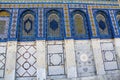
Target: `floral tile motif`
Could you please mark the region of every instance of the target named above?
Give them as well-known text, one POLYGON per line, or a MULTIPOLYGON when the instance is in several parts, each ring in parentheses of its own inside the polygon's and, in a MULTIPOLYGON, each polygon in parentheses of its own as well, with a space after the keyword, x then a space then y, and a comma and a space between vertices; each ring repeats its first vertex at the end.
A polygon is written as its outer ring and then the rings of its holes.
POLYGON ((83 76, 81 77, 87 76, 91 76, 95 75, 96 71, 95 67, 94 58, 91 47, 90 46, 90 42, 89 41, 87 42, 75 42, 75 47, 76 59, 77 63, 76 61, 77 67, 78 78, 79 77, 80 77, 83 76))

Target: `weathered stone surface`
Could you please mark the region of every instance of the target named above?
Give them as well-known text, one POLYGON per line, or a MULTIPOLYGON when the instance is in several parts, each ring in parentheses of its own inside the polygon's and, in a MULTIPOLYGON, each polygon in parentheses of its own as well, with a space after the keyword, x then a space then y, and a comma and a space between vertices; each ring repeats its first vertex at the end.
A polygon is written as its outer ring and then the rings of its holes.
MULTIPOLYGON (((119 59, 119 53, 120 55, 119 46, 119 39, 111 40, 102 40, 96 39, 80 41, 78 40, 75 41, 71 39, 72 40, 58 41, 46 41, 42 40, 34 42, 21 42, 23 43, 11 41, 6 43, 0 43, 0 54, 6 53, 6 57, 5 70, 4 70, 0 72, 0 76, 2 76, 4 71, 5 71, 5 74, 3 78, 0 78, 0 80, 15 80, 15 75, 19 73, 15 73, 16 59, 17 48, 19 48, 17 52, 22 53, 17 56, 17 59, 20 55, 24 57, 27 61, 31 63, 32 59, 34 62, 33 58, 31 59, 27 59, 31 56, 33 55, 31 54, 36 52, 36 55, 35 53, 34 58, 36 58, 36 67, 34 66, 36 69, 37 70, 36 77, 32 77, 16 78, 16 80, 120 80, 119 59), (85 73, 81 70, 88 71, 84 67, 86 67, 90 68, 89 72, 93 70, 94 69, 95 71, 94 76, 92 72, 91 74, 90 72, 89 75, 85 75, 89 73, 88 72, 85 73), (91 65, 86 63, 91 61, 91 65), (22 46, 23 44, 24 48, 20 47, 21 44, 22 46), (79 72, 78 67, 80 67, 81 69, 79 72), (78 66, 77 62, 81 63, 78 66), (53 76, 53 74, 57 75, 57 77, 55 76, 53 76), (110 61, 113 63, 110 63, 108 62, 110 61), (93 68, 91 68, 91 66, 92 64, 93 68), (49 75, 48 77, 48 73, 49 71, 49 75), (83 73, 85 76, 82 75, 83 73), (82 66, 83 65, 85 66, 82 67, 82 66), (82 74, 78 74, 80 73, 82 73, 82 74), (26 50, 23 49, 25 48, 26 50), (110 64, 109 66, 108 63, 110 64), (118 66, 117 64, 118 62, 118 66), (96 73, 97 71, 97 75, 96 73)), ((28 68, 32 68, 33 67, 28 67, 33 65, 29 64, 29 66, 28 66, 27 62, 23 67, 27 70, 28 68)), ((18 62, 20 63, 24 63, 24 59, 23 61, 18 62)), ((0 57, 0 61, 4 58, 0 57)), ((33 72, 29 73, 32 74, 33 72)), ((34 69, 30 70, 32 71, 34 69)), ((23 72, 25 71, 20 71, 23 72)))

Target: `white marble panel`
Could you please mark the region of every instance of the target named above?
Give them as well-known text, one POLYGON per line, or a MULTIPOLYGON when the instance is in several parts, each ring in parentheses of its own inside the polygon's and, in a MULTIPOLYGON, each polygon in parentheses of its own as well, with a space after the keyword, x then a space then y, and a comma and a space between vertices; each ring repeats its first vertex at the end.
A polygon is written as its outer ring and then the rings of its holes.
POLYGON ((54 75, 52 76, 56 75, 59 75, 64 74, 64 68, 63 67, 65 66, 49 66, 48 71, 49 69, 49 75, 54 75))
POLYGON ((37 71, 37 79, 40 80, 46 80, 46 76, 47 72, 46 74, 47 71, 46 66, 47 68, 46 61, 47 61, 46 56, 46 49, 45 40, 37 40, 36 43, 36 51, 37 49, 36 57, 37 61, 36 65, 37 71))
POLYGON ((15 80, 37 80, 37 78, 33 77, 26 77, 22 78, 18 78, 15 80))
POLYGON ((52 41, 50 45, 50 40, 47 45, 47 61, 48 75, 47 77, 51 78, 56 77, 61 77, 61 75, 65 75, 65 70, 64 55, 64 51, 62 41, 61 44, 57 44, 52 41))
POLYGON ((63 53, 63 50, 62 47, 63 49, 62 45, 48 45, 48 53, 63 53))
POLYGON ((6 53, 6 47, 4 46, 0 46, 0 53, 6 53))
POLYGON ((0 70, 0 77, 4 77, 4 70, 0 70))
POLYGON ((114 50, 113 44, 108 42, 109 43, 105 42, 107 43, 102 43, 101 45, 101 49, 104 50, 114 50))
POLYGON ((16 60, 17 46, 17 42, 15 41, 8 41, 7 44, 7 57, 6 62, 5 75, 5 80, 15 80, 15 74, 16 60))
POLYGON ((67 39, 69 40, 65 40, 65 49, 66 63, 66 73, 67 71, 66 75, 67 73, 67 78, 72 78, 77 77, 77 73, 76 64, 75 49, 74 44, 74 40, 72 39, 67 39))
POLYGON ((105 66, 105 69, 108 70, 114 70, 118 69, 117 62, 115 61, 111 61, 113 62, 104 62, 105 66))
POLYGON ((120 38, 115 38, 114 41, 115 48, 117 59, 118 65, 120 70, 120 38))
POLYGON ((86 41, 75 41, 75 50, 76 54, 77 68, 78 75, 79 77, 82 76, 86 76, 95 75, 96 70, 95 69, 94 56, 92 50, 90 41, 84 40, 86 41))
POLYGON ((17 59, 16 72, 16 76, 17 78, 15 79, 20 80, 24 80, 22 79, 26 80, 37 80, 35 79, 34 79, 37 75, 36 74, 36 46, 32 45, 18 45, 17 52, 17 59), (29 77, 35 77, 32 79, 32 78, 29 77), (29 79, 26 78, 27 76, 28 78, 29 79))
POLYGON ((109 41, 104 40, 106 41, 102 40, 100 44, 101 44, 101 50, 103 57, 104 64, 105 72, 106 70, 108 74, 110 71, 114 71, 118 69, 118 67, 116 55, 116 50, 115 52, 113 41, 111 41, 107 40, 109 41))

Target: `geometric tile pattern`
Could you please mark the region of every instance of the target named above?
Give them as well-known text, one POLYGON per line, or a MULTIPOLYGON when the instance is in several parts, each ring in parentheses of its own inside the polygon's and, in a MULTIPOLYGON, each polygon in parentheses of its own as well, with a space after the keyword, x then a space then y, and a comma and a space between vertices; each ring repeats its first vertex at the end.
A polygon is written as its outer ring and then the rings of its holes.
POLYGON ((65 76, 65 67, 64 56, 63 45, 61 44, 57 45, 56 43, 55 45, 53 44, 54 45, 50 44, 49 46, 49 43, 47 47, 48 53, 47 57, 48 61, 47 63, 48 67, 47 65, 48 69, 48 74, 47 72, 48 78, 53 78, 58 77, 56 78, 60 77, 58 78, 64 78, 65 76))
POLYGON ((95 24, 93 13, 92 8, 91 6, 88 6, 88 12, 90 19, 90 23, 92 31, 92 36, 96 37, 97 35, 95 24))
MULTIPOLYGON (((66 7, 70 7, 65 4, 28 4, 26 3, 26 4, 0 4, 0 8, 62 8, 66 6, 66 7)), ((91 4, 91 5, 86 5, 86 6, 90 7, 92 9, 92 8, 99 8, 99 9, 103 9, 104 7, 105 9, 110 9, 111 8, 111 9, 119 9, 119 6, 117 5, 118 3, 111 2, 112 3, 106 2, 106 4, 108 4, 108 5, 93 5, 91 4), (111 6, 110 4, 112 4, 111 6), (116 5, 115 5, 116 4, 116 5)), ((83 7, 80 7, 84 5, 85 6, 85 4, 69 4, 75 7, 74 8, 78 8, 78 5, 81 5, 81 6, 79 6, 79 8, 83 8, 83 7)), ((102 3, 105 4, 105 2, 102 3)))
POLYGON ((38 37, 43 37, 43 9, 38 9, 38 17, 39 15, 38 20, 38 37))
MULTIPOLYGON (((96 2, 99 4, 99 3, 102 4, 104 3, 104 5, 95 5, 89 4, 91 5, 83 4, 66 4, 68 3, 64 4, 46 4, 48 3, 44 4, 26 4, 28 3, 24 4, 0 4, 0 7, 1 9, 6 8, 13 9, 12 19, 11 24, 10 34, 10 38, 15 37, 16 33, 15 35, 16 31, 16 28, 12 26, 17 26, 17 19, 16 17, 15 19, 16 15, 13 15, 17 13, 17 17, 18 15, 18 9, 21 8, 39 8, 37 13, 39 13, 38 16, 41 16, 40 13, 42 12, 42 8, 44 10, 43 8, 63 8, 64 10, 64 16, 65 28, 67 37, 71 37, 70 26, 69 17, 68 13, 69 15, 69 8, 77 8, 75 9, 80 8, 86 8, 84 9, 88 10, 90 20, 90 24, 92 29, 92 35, 96 37, 97 35, 95 24, 94 20, 93 15, 92 9, 118 9, 120 8, 117 4, 116 2, 111 2, 107 1, 109 2, 105 1, 107 2, 98 2, 100 3, 96 2), (114 4, 112 5, 109 4, 114 4), (16 25, 15 23, 16 21, 16 25)), ((43 18, 38 18, 39 24, 38 24, 39 26, 37 27, 43 26, 43 23, 42 25, 40 24, 44 22, 42 21, 44 20, 40 20, 43 18)), ((42 28, 40 28, 36 30, 40 30, 38 32, 39 37, 42 33, 40 32, 42 32, 42 28)), ((117 30, 115 30, 116 34, 118 34, 117 30)), ((89 1, 85 3, 90 3, 89 1)), ((111 11, 109 11, 110 13, 111 15, 111 11)), ((44 17, 43 14, 42 15, 42 17, 44 17)), ((114 25, 114 21, 112 24, 114 25)))
POLYGON ((71 36, 70 27, 69 15, 68 12, 69 14, 68 9, 68 5, 66 3, 64 6, 64 20, 65 24, 66 36, 69 37, 71 36))
POLYGON ((112 74, 106 75, 105 79, 103 80, 120 80, 120 74, 119 73, 117 74, 112 74))
POLYGON ((63 3, 69 2, 70 3, 82 3, 80 2, 85 3, 87 3, 85 2, 90 3, 92 2, 93 3, 97 2, 95 3, 99 2, 103 3, 108 2, 112 2, 110 3, 115 2, 117 2, 117 0, 88 0, 90 1, 86 0, 44 0, 46 1, 40 0, 9 0, 11 1, 7 0, 1 0, 0 2, 5 2, 10 3, 10 2, 14 3, 18 2, 16 3, 30 3, 34 2, 32 3, 36 2, 34 3, 40 2, 44 2, 42 3, 48 2, 46 3, 51 2, 49 3, 53 2, 53 3, 57 2, 58 4, 58 2, 63 3))
POLYGON ((86 8, 87 5, 83 4, 69 4, 69 8, 86 8))
POLYGON ((0 46, 0 78, 4 78, 5 67, 6 57, 6 46, 0 46))
POLYGON ((101 42, 100 45, 101 43, 101 48, 102 52, 101 50, 102 53, 104 65, 105 71, 109 71, 118 70, 118 66, 116 57, 116 53, 112 42, 101 42))
POLYGON ((26 80, 24 79, 30 80, 34 80, 36 77, 36 56, 35 58, 36 51, 36 47, 33 45, 18 45, 17 52, 17 58, 16 62, 17 60, 16 71, 16 76, 17 80, 22 80, 20 79, 26 80))
POLYGON ((15 38, 16 36, 16 31, 17 27, 16 29, 17 25, 17 21, 18 13, 18 9, 13 9, 12 20, 12 22, 10 32, 10 38, 15 38))
POLYGON ((77 71, 78 77, 91 76, 95 75, 96 71, 95 67, 94 58, 91 47, 90 46, 90 42, 89 41, 87 42, 81 42, 81 43, 76 41, 75 44, 75 49, 76 57, 77 71))
MULTIPOLYGON (((44 7, 44 8, 48 8, 49 7, 49 8, 63 8, 64 6, 63 4, 28 4, 26 3, 26 4, 7 4, 7 5, 6 4, 0 4, 0 8, 15 8, 18 9, 18 8, 43 8, 44 7)), ((66 6, 66 7, 68 7, 66 6)), ((65 4, 66 5, 66 4, 65 4)))
POLYGON ((112 23, 114 29, 115 35, 119 35, 119 33, 116 22, 113 10, 109 10, 110 15, 112 23))

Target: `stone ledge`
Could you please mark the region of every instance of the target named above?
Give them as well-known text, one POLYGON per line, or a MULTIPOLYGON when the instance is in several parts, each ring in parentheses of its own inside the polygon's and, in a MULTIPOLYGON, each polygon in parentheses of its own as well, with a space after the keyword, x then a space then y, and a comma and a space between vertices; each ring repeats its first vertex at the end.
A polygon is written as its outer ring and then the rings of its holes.
POLYGON ((111 74, 107 75, 95 76, 88 77, 76 78, 63 79, 46 79, 49 80, 120 80, 120 73, 116 74, 111 74))

